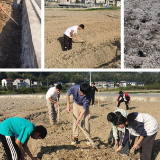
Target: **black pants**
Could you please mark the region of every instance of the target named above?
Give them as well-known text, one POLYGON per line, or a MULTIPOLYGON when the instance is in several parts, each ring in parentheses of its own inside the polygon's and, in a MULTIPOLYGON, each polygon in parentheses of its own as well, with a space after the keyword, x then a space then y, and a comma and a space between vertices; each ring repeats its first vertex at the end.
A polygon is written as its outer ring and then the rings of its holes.
POLYGON ((21 156, 20 151, 16 143, 15 142, 15 137, 5 136, 0 134, 0 138, 2 142, 5 152, 6 153, 9 160, 20 160, 20 154, 21 156))
POLYGON ((95 94, 91 95, 92 106, 94 104, 95 96, 95 94))
POLYGON ((66 51, 72 49, 72 38, 67 37, 69 36, 64 35, 64 50, 66 51))
POLYGON ((155 138, 157 133, 151 136, 148 136, 144 138, 140 145, 141 146, 140 149, 140 160, 151 160, 152 151, 155 138))
POLYGON ((128 105, 129 101, 127 100, 128 101, 124 101, 122 98, 119 102, 118 100, 118 104, 117 107, 119 107, 121 102, 125 102, 126 106, 126 110, 130 109, 129 108, 128 105))

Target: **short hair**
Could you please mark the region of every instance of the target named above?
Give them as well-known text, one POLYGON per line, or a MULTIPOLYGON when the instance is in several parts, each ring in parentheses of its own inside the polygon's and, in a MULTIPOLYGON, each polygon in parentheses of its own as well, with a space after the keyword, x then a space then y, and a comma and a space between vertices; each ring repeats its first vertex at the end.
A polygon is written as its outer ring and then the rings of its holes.
POLYGON ((114 119, 114 125, 119 126, 117 125, 124 124, 125 124, 127 120, 120 112, 116 112, 116 115, 114 119))
POLYGON ((114 121, 114 117, 115 119, 116 114, 112 112, 111 112, 107 115, 107 119, 108 121, 113 123, 114 121))
POLYGON ((133 112, 129 114, 128 115, 127 117, 128 125, 133 126, 135 126, 137 124, 135 120, 136 118, 136 114, 133 112))
POLYGON ((119 91, 119 94, 123 94, 123 91, 119 91))
POLYGON ((62 90, 62 85, 61 84, 57 84, 56 87, 56 89, 62 90))
POLYGON ((82 24, 79 25, 83 30, 85 26, 82 24))
POLYGON ((94 81, 92 84, 96 85, 95 84, 94 81))
POLYGON ((36 125, 35 130, 38 134, 39 132, 40 137, 43 139, 46 137, 47 133, 47 131, 45 127, 41 125, 37 126, 36 125))
POLYGON ((80 85, 80 90, 82 93, 87 95, 90 91, 90 85, 86 83, 84 83, 80 85))

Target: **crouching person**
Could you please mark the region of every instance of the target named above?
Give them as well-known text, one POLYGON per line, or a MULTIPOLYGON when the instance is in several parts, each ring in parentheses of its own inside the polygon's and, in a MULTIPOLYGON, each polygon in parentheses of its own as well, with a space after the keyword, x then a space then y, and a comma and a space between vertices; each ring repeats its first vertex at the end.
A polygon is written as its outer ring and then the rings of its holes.
POLYGON ((138 149, 140 146, 140 160, 151 160, 151 157, 153 146, 154 141, 159 128, 159 126, 157 121, 155 118, 148 114, 142 113, 133 112, 128 115, 127 118, 120 114, 116 115, 116 116, 114 120, 114 124, 120 128, 124 128, 125 126, 125 134, 121 144, 117 150, 116 151, 117 154, 124 146, 128 140, 129 138, 129 133, 135 136, 139 136, 139 140, 134 144, 133 149, 138 149))
POLYGON ((29 149, 27 145, 27 143, 30 137, 37 140, 38 139, 43 139, 46 137, 47 133, 47 132, 46 128, 40 125, 39 126, 35 126, 34 124, 27 120, 23 118, 17 117, 13 117, 5 120, 1 123, 0 124, 0 138, 2 142, 3 146, 9 160, 25 160, 22 150, 22 147, 24 150, 29 156, 32 160, 39 160, 38 158, 34 157, 33 156, 29 149))
MULTIPOLYGON (((126 116, 127 118, 128 114, 125 110, 121 109, 118 109, 114 111, 114 113, 112 112, 107 115, 107 120, 112 123, 113 127, 110 133, 110 137, 108 139, 109 143, 111 143, 110 141, 114 136, 115 146, 119 147, 120 144, 125 132, 125 128, 119 128, 119 127, 114 125, 114 118, 116 117, 116 113, 118 113, 118 112, 122 114, 125 118, 126 116)), ((126 155, 128 156, 129 154, 129 149, 130 145, 129 140, 128 140, 123 148, 120 152, 121 154, 126 155)))

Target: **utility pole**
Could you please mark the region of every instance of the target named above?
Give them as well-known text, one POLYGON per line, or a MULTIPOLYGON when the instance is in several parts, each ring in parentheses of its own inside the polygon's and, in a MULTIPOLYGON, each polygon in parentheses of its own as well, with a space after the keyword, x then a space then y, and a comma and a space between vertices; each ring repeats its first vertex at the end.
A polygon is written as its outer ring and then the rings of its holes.
POLYGON ((90 73, 90 87, 91 85, 91 71, 90 73))

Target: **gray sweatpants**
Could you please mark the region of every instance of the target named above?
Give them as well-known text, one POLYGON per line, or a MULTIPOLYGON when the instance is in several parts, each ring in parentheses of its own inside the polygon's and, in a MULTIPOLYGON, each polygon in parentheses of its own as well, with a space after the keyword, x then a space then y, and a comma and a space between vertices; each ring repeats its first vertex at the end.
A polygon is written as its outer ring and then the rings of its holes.
POLYGON ((47 101, 48 111, 50 123, 52 124, 56 123, 57 119, 57 109, 56 104, 55 104, 48 99, 45 101, 47 101))
POLYGON ((155 138, 157 133, 151 136, 148 136, 144 138, 140 145, 140 160, 151 160, 152 151, 155 138))

